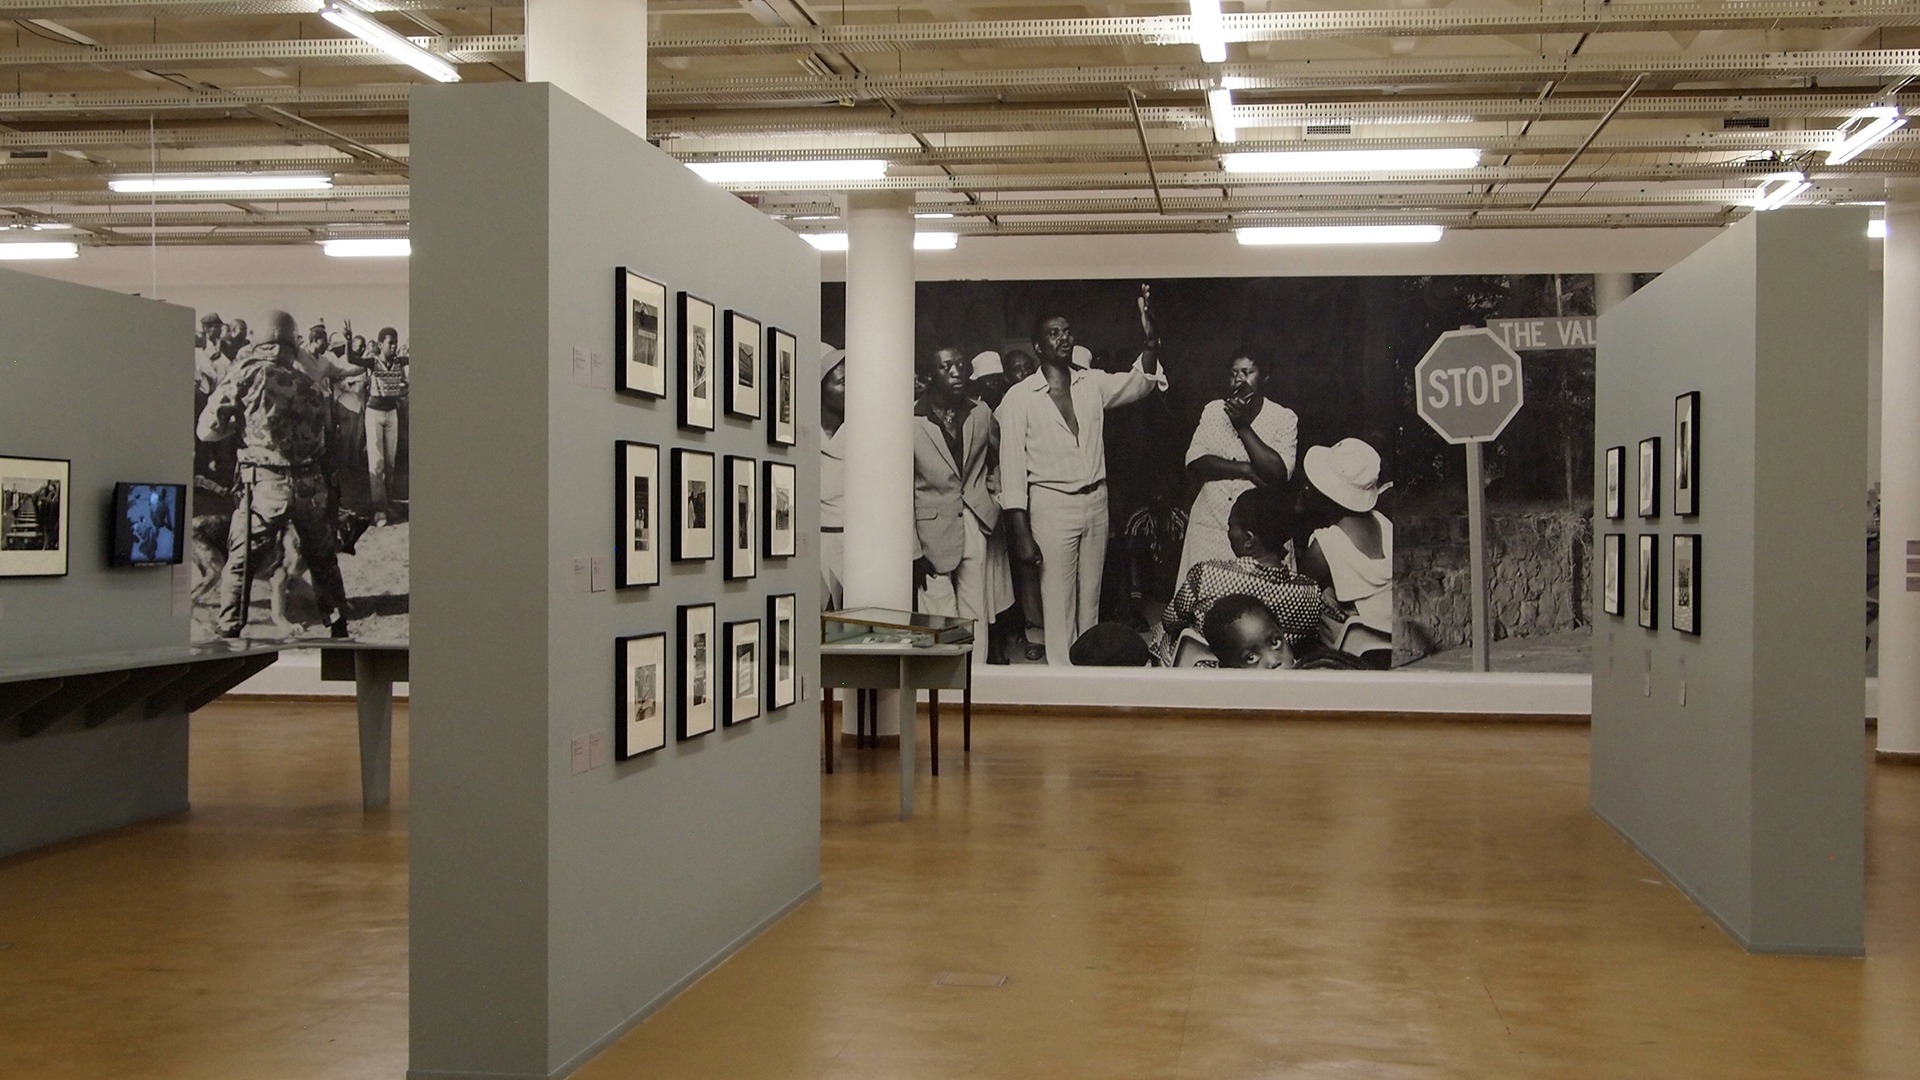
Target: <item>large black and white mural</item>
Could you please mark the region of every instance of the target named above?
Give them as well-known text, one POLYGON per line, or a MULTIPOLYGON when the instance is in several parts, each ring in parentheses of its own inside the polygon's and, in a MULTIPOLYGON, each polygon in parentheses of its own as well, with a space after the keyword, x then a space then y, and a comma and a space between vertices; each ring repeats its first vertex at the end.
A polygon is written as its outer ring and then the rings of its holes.
POLYGON ((408 420, 411 362, 404 319, 371 317, 346 305, 290 302, 283 307, 202 304, 195 345, 195 455, 188 555, 193 568, 194 638, 349 638, 373 642, 405 642, 408 635, 408 420))
MULTIPOLYGON (((917 286, 914 593, 921 610, 974 616, 989 626, 990 663, 1466 670, 1470 598, 1463 453, 1431 431, 1414 411, 1413 368, 1442 332, 1504 318, 1593 314, 1590 275, 924 282, 917 286)), ((1587 671, 1590 594, 1594 351, 1583 349, 1526 353, 1524 409, 1486 453, 1496 670, 1587 671)), ((839 423, 845 371, 831 347, 844 343, 844 286, 823 290, 823 413, 830 461, 839 423)))

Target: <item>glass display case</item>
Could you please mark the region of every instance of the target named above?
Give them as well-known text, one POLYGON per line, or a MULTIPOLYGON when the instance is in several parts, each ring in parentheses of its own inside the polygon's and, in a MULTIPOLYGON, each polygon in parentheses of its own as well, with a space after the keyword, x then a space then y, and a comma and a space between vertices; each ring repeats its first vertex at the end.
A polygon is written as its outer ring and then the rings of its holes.
POLYGON ((974 620, 879 608, 866 607, 822 613, 822 645, 841 647, 877 646, 892 647, 908 646, 919 648, 951 644, 972 644, 974 636, 974 620))

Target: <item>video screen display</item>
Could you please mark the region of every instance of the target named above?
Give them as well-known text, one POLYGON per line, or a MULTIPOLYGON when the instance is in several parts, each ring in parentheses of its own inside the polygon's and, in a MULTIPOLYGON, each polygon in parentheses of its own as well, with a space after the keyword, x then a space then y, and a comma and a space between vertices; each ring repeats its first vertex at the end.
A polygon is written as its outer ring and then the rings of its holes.
POLYGON ((181 526, 186 510, 185 485, 123 482, 116 485, 111 516, 110 564, 116 566, 145 566, 178 564, 183 561, 181 526))

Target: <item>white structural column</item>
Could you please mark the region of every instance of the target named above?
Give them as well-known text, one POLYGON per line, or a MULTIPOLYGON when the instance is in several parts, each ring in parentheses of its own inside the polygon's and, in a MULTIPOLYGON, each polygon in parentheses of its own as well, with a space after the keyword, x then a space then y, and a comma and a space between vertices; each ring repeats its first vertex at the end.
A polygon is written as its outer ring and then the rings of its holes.
POLYGON ((526 0, 526 66, 528 82, 549 82, 642 137, 646 137, 646 81, 648 0, 526 0))
POLYGON ((1878 749, 1881 756, 1920 762, 1920 592, 1910 591, 1909 581, 1919 582, 1920 556, 1920 425, 1912 421, 1920 411, 1920 180, 1889 181, 1884 248, 1882 383, 1880 438, 1881 478, 1880 524, 1878 749))
POLYGON ((1595 292, 1596 314, 1606 314, 1633 293, 1633 275, 1629 273, 1600 273, 1595 275, 1595 292))
MULTIPOLYGON (((915 282, 912 193, 874 192, 849 195, 846 285, 847 385, 845 431, 845 520, 843 580, 846 607, 875 606, 906 610, 912 609, 913 507, 913 441, 915 282)), ((883 691, 879 710, 881 734, 897 734, 898 695, 883 691)))

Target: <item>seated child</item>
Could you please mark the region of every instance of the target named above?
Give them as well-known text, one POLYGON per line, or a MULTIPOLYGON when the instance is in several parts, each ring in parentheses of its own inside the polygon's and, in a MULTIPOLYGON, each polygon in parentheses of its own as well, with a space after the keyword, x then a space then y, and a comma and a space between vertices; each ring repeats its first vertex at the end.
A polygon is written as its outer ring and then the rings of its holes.
POLYGON ((1293 659, 1289 637, 1265 605, 1253 596, 1236 595, 1223 598, 1212 605, 1203 623, 1204 636, 1220 667, 1271 669, 1291 667, 1293 659))

